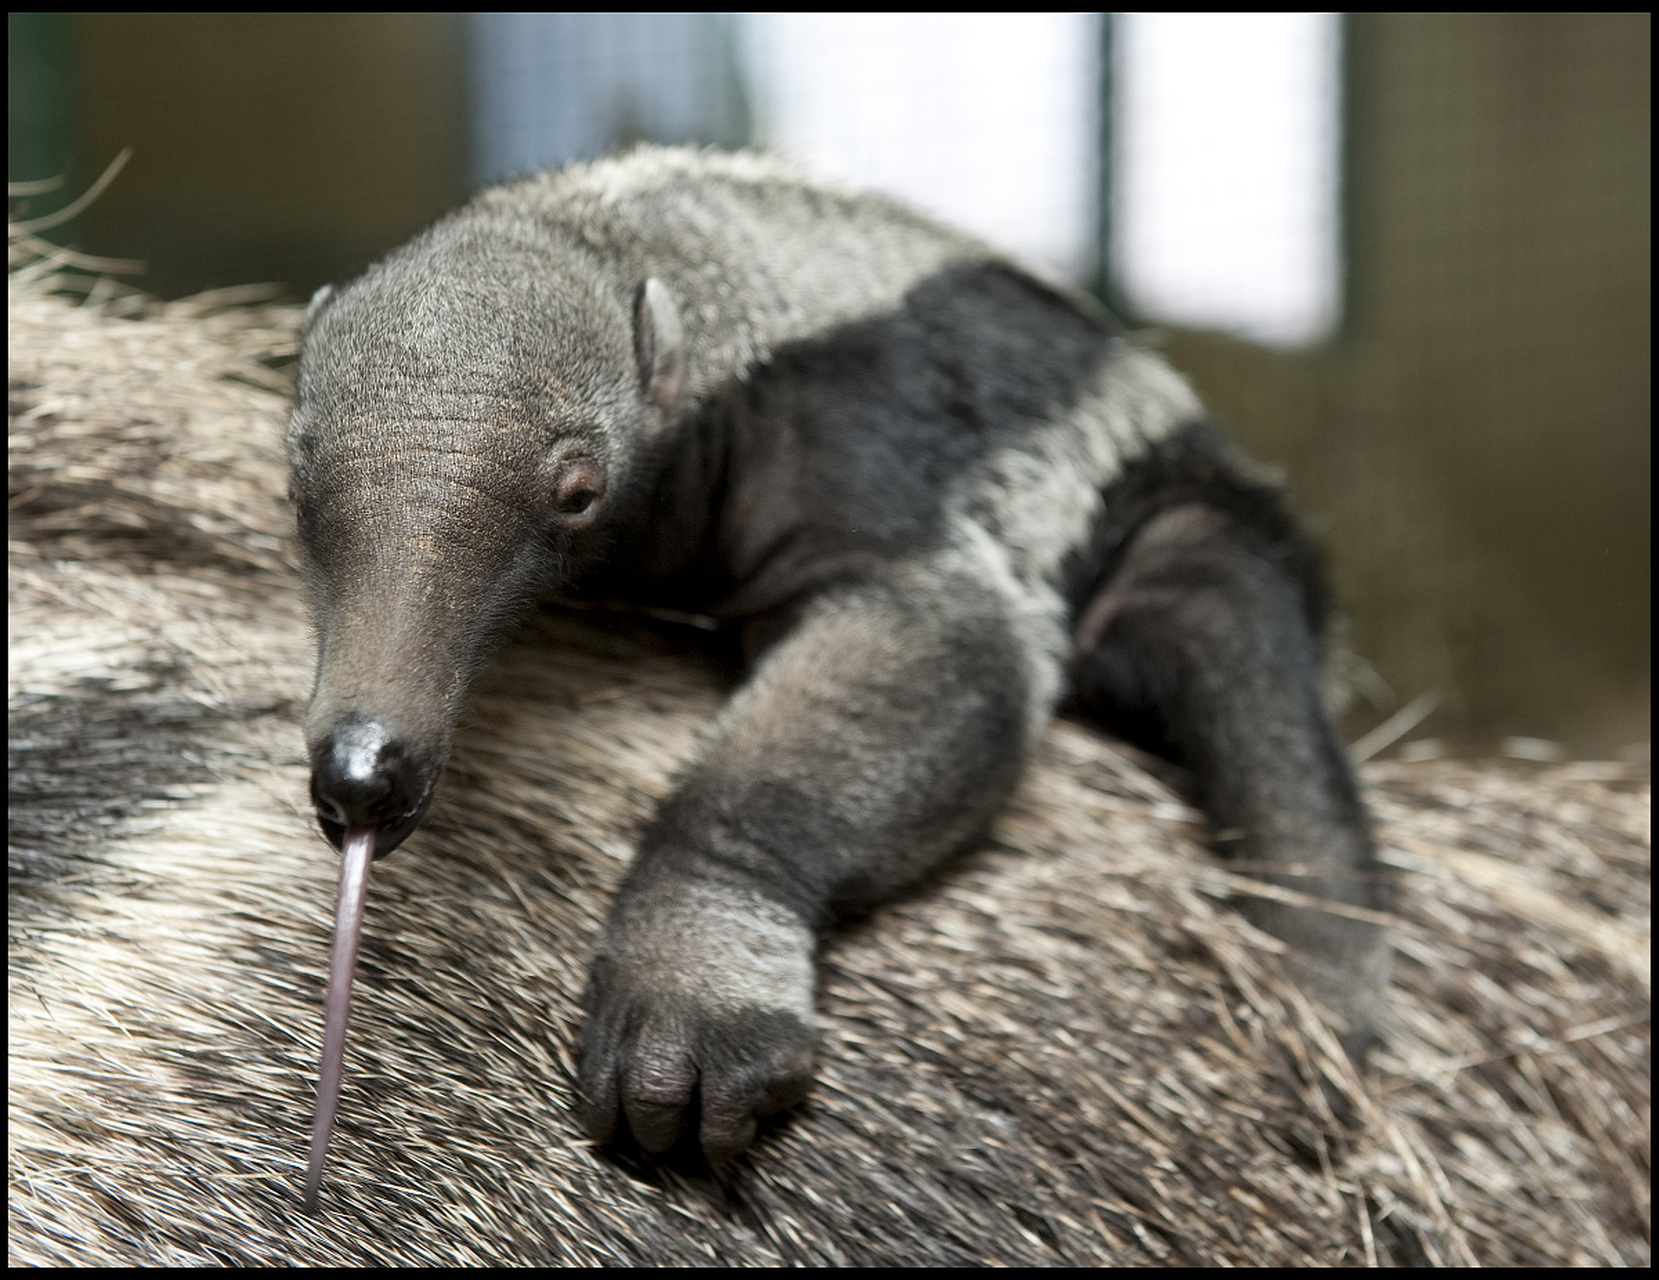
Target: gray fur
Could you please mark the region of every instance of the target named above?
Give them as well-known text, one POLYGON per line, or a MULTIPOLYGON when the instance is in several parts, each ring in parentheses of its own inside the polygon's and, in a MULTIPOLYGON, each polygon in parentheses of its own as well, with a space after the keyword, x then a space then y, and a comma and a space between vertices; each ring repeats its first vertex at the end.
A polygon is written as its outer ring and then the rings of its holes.
POLYGON ((314 1096, 335 856, 316 836, 299 736, 314 656, 285 547, 280 424, 288 410, 265 361, 291 349, 299 315, 205 299, 131 311, 48 295, 38 275, 10 277, 8 1240, 12 1265, 995 1265, 1624 1264, 1648 1262, 1647 1127, 1650 1099, 1648 770, 1602 764, 1380 764, 1367 773, 1402 880, 1398 910, 1413 941, 1394 988, 1377 1075, 1357 1076, 1283 976, 1271 940, 1219 905, 1234 875, 1205 854, 1203 824, 1139 755, 1068 719, 1050 723, 987 841, 928 888, 827 939, 819 961, 817 1083, 803 1111, 713 1180, 596 1151, 574 1128, 573 1062, 588 955, 648 812, 689 765, 731 679, 609 614, 604 631, 543 612, 482 673, 431 816, 406 853, 375 867, 340 1124, 320 1217, 301 1216, 298 1193, 314 1096))
POLYGON ((590 1133, 666 1150, 700 1111, 703 1149, 721 1159, 748 1145, 757 1119, 802 1095, 814 1043, 808 966, 815 941, 844 911, 889 899, 978 837, 1015 784, 1028 746, 1064 697, 1089 714, 1126 717, 1194 770, 1201 799, 1264 879, 1303 898, 1256 905, 1259 922, 1308 949, 1309 984, 1332 1001, 1356 1045, 1368 1036, 1387 954, 1375 925, 1321 911, 1320 898, 1368 909, 1381 904, 1363 808, 1317 695, 1324 593, 1316 567, 1270 488, 1208 430, 1185 382, 1102 325, 1088 301, 897 205, 810 181, 767 157, 650 149, 488 190, 350 284, 312 301, 289 439, 292 487, 315 605, 320 657, 307 731, 318 812, 335 843, 347 826, 375 826, 382 856, 413 830, 430 803, 469 684, 491 648, 536 595, 694 611, 741 627, 756 664, 647 833, 597 952, 579 1071, 590 1133))

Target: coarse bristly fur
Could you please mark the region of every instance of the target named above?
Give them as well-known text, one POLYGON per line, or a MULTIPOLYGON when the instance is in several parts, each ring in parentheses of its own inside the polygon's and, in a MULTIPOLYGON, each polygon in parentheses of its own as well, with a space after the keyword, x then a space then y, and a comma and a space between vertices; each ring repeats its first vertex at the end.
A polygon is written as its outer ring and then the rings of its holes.
POLYGON ((1645 770, 1613 765, 1375 765, 1366 770, 1383 858, 1396 873, 1397 964, 1371 1077, 1361 1079, 1282 971, 1278 945, 1226 906, 1241 891, 1264 891, 1202 848, 1209 827, 1142 757, 1071 721, 1049 723, 983 841, 915 894, 828 936, 814 994, 821 1039, 816 1085, 800 1112, 718 1175, 604 1153, 578 1136, 574 1059, 589 955, 650 814, 698 759, 731 677, 638 625, 540 614, 478 676, 432 811, 405 851, 375 869, 343 1110, 323 1216, 302 1216, 297 1193, 315 1077, 335 856, 315 835, 299 732, 314 666, 282 503, 284 394, 261 360, 291 348, 298 314, 213 301, 76 307, 15 276, 10 284, 9 1235, 13 1263, 1014 1263, 1646 1262, 1648 1249, 1648 784, 1645 770))
POLYGON ((536 595, 694 611, 742 629, 753 667, 646 832, 595 952, 578 1068, 587 1132, 662 1153, 683 1142, 718 1162, 747 1148, 761 1119, 798 1103, 813 1078, 815 953, 836 922, 905 890, 978 839, 1013 789, 1031 745, 1063 699, 1189 766, 1222 848, 1271 889, 1242 898, 1250 918, 1291 945, 1289 964, 1334 1014, 1355 1056, 1371 1040, 1390 964, 1379 914, 1387 898, 1357 787, 1320 696, 1326 608, 1317 562, 1271 486, 1214 433, 1186 383, 1106 325, 1092 305, 966 237, 884 199, 824 185, 762 155, 644 149, 489 189, 308 309, 289 442, 292 492, 318 629, 319 665, 307 731, 317 815, 331 839, 372 827, 382 857, 416 828, 436 791, 466 694, 486 655, 536 595))

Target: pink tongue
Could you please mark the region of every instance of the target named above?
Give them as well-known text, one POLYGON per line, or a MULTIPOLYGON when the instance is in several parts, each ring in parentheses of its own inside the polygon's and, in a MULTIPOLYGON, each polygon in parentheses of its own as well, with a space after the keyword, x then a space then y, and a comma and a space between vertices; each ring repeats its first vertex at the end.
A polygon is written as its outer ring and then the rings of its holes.
POLYGON ((353 979, 362 926, 367 885, 377 830, 373 827, 354 827, 347 829, 343 842, 334 936, 331 955, 320 1085, 309 1158, 304 1206, 310 1211, 316 1211, 325 1158, 339 1103, 343 1068, 343 1059, 353 979))

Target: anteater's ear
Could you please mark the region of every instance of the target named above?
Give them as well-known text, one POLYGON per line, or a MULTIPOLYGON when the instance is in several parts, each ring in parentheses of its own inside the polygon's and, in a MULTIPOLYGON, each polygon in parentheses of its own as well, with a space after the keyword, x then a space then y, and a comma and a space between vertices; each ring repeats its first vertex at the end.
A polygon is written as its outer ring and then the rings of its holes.
POLYGON ((333 296, 334 289, 332 284, 325 284, 315 291, 306 308, 303 319, 303 328, 308 328, 333 296))
POLYGON ((686 361, 683 332, 676 304, 670 292, 656 277, 646 280, 639 292, 635 317, 635 346, 641 386, 666 422, 674 413, 685 387, 686 361))

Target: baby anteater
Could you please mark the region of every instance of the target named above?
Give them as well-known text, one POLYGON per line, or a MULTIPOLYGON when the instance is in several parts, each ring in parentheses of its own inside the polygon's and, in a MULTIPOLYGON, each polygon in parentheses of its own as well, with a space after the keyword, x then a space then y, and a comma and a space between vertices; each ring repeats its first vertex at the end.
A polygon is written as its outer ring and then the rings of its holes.
MULTIPOLYGON (((1270 485, 1213 431, 1185 381, 1111 329, 1086 299, 893 202, 823 184, 759 155, 647 149, 489 189, 342 288, 319 292, 308 313, 289 443, 294 498, 320 647, 306 734, 320 826, 362 869, 344 877, 325 1075, 337 1082, 359 902, 369 863, 408 837, 430 804, 470 680, 531 600, 549 596, 697 612, 740 629, 753 664, 697 760, 650 824, 595 950, 577 1081, 587 1132, 659 1153, 690 1137, 716 1162, 747 1148, 760 1118, 799 1102, 812 1079, 815 947, 840 914, 888 898, 976 839, 1012 788, 1033 737, 1063 701, 1187 765, 1224 849, 1274 890, 1242 904, 1253 920, 1291 943, 1294 972, 1344 1020, 1350 1046, 1369 1037, 1386 971, 1387 942, 1363 910, 1382 903, 1365 811, 1319 691, 1326 595, 1315 558, 1270 485)), ((314 1196, 335 1096, 325 1088, 311 1164, 314 1196)))

